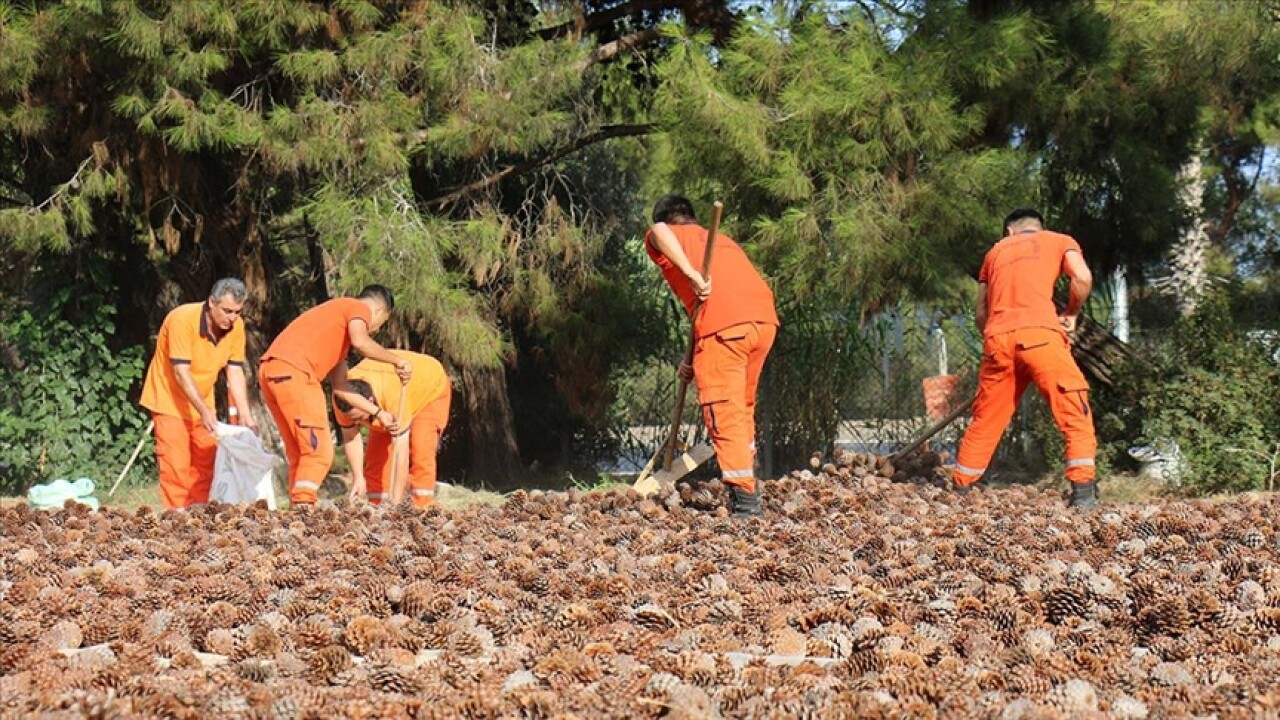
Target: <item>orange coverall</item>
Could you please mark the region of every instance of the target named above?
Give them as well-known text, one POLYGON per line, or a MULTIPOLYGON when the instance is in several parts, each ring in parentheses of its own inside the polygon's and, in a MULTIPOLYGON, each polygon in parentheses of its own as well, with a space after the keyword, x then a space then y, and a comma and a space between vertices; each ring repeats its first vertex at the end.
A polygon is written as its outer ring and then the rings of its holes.
POLYGON ((1069 341, 1059 322, 1052 294, 1067 252, 1081 252, 1077 241, 1066 235, 1043 230, 1026 231, 1005 237, 987 253, 978 280, 986 285, 987 323, 984 332, 984 357, 980 369, 978 395, 973 410, 973 420, 961 443, 953 475, 955 484, 964 488, 977 482, 983 475, 1027 385, 1035 384, 1047 401, 1060 431, 1066 439, 1066 478, 1073 483, 1087 483, 1095 478, 1096 443, 1086 381, 1070 353, 1069 341))
POLYGON ((263 399, 275 421, 285 448, 289 471, 289 490, 291 503, 316 503, 318 490, 329 472, 334 456, 333 439, 329 425, 327 400, 321 383, 336 366, 345 360, 350 349, 348 322, 357 318, 372 326, 372 318, 368 306, 356 298, 338 298, 323 303, 305 312, 286 327, 268 348, 259 367, 259 383, 263 399))
MULTIPOLYGON (((758 385, 764 363, 774 341, 779 325, 772 291, 736 242, 724 234, 718 234, 709 277, 714 279, 714 288, 694 322, 695 341, 693 370, 703 415, 725 483, 755 493, 756 480, 754 469, 756 431, 754 413, 758 385)), ((689 313, 697 298, 686 276, 655 247, 651 234, 646 235, 646 250, 689 313)), ((691 263, 700 269, 709 230, 694 223, 669 225, 691 263)))
POLYGON ((180 305, 167 315, 158 334, 156 348, 145 379, 140 404, 152 412, 161 498, 166 509, 187 507, 194 504, 209 502, 217 447, 216 439, 203 427, 199 414, 182 390, 173 366, 183 364, 188 366, 196 388, 208 407, 214 407, 214 387, 219 373, 228 365, 243 365, 245 360, 245 327, 242 319, 237 318, 231 329, 218 338, 214 337, 208 326, 204 302, 180 305))
MULTIPOLYGON (((413 367, 411 378, 407 386, 403 386, 394 367, 385 363, 363 360, 349 371, 348 379, 368 382, 373 391, 375 404, 393 413, 399 413, 399 399, 402 386, 406 388, 404 418, 396 417, 402 427, 409 430, 409 493, 416 507, 425 508, 435 503, 437 471, 436 456, 440 439, 448 422, 452 391, 450 379, 437 359, 427 355, 401 350, 392 350, 392 354, 410 361, 413 367)), ((392 470, 392 436, 373 418, 356 422, 335 406, 334 411, 337 422, 346 432, 357 431, 357 424, 371 428, 364 459, 367 496, 371 503, 379 504, 385 496, 384 490, 390 490, 392 470)))

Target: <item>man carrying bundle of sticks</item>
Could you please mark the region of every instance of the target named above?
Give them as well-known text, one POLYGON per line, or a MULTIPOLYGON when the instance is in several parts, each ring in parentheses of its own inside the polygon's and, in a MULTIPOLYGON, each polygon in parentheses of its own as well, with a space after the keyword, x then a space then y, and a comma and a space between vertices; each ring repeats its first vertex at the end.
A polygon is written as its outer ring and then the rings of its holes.
POLYGON ((1088 396, 1088 384, 1072 356, 1068 334, 1075 330, 1080 310, 1092 287, 1092 275, 1074 238, 1044 229, 1042 216, 1033 209, 1017 209, 1004 219, 1005 236, 987 253, 979 275, 976 322, 984 338, 984 354, 979 373, 979 389, 973 408, 973 419, 961 443, 953 475, 956 492, 967 493, 981 478, 1027 386, 1034 383, 1048 402, 1057 425, 1066 440, 1066 476, 1072 487, 1070 506, 1087 510, 1097 505, 1095 465, 1096 442, 1088 396), (1053 298, 1054 285, 1063 273, 1070 279, 1068 301, 1063 315, 1058 314, 1053 298))

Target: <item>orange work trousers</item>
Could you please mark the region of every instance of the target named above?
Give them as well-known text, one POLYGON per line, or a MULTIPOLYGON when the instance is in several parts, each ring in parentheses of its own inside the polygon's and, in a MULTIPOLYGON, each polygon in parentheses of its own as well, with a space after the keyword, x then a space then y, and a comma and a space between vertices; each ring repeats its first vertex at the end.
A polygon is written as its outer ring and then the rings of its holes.
POLYGON ((978 394, 973 409, 973 419, 961 443, 953 476, 956 485, 968 486, 977 482, 985 472, 989 463, 1022 395, 1030 384, 1035 384, 1047 401, 1056 423, 1066 440, 1066 478, 1073 483, 1085 483, 1094 479, 1096 444, 1086 381, 1071 355, 1067 336, 1060 330, 1049 328, 1024 328, 986 338, 980 371, 978 394))
POLYGON ((754 492, 756 481, 754 469, 756 428, 754 414, 758 384, 765 361, 776 337, 777 328, 774 324, 749 322, 735 325, 699 339, 694 347, 693 368, 704 419, 725 483, 739 487, 748 492, 754 492))
POLYGON ((288 464, 288 482, 291 504, 315 504, 320 487, 327 476, 334 458, 334 443, 329 424, 326 395, 319 381, 311 378, 308 374, 279 359, 271 358, 262 362, 259 368, 259 383, 263 399, 274 419, 284 445, 288 464))
POLYGON ((209 501, 217 449, 216 439, 207 431, 199 420, 194 421, 152 412, 160 491, 163 507, 167 509, 183 508, 209 501))
MULTIPOLYGON (((436 457, 440 440, 448 421, 451 403, 452 388, 448 383, 443 393, 429 404, 412 419, 409 425, 409 493, 416 508, 425 508, 435 504, 437 469, 436 457)), ((392 437, 383 429, 371 429, 365 457, 364 470, 369 502, 379 504, 390 489, 392 470, 392 437)))

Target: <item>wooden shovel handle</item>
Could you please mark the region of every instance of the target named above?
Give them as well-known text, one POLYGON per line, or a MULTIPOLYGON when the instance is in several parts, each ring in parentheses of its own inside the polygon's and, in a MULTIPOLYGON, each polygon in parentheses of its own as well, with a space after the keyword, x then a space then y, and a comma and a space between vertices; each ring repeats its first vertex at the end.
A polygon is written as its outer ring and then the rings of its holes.
POLYGON ((405 421, 405 408, 407 393, 407 384, 401 384, 398 407, 396 416, 397 424, 400 428, 400 433, 392 439, 392 467, 391 490, 391 503, 397 506, 403 499, 405 488, 405 479, 400 471, 401 465, 401 456, 407 436, 408 428, 402 426, 405 421))
MULTIPOLYGON (((664 447, 663 462, 663 470, 671 469, 685 403, 689 381, 682 379, 677 397, 672 426, 664 447)), ((713 205, 712 221, 708 230, 708 236, 702 262, 701 273, 704 279, 708 279, 716 240, 723 213, 723 203, 716 201, 713 205)), ((690 316, 691 320, 690 340, 684 358, 686 364, 691 363, 697 339, 696 324, 698 316, 703 304, 701 300, 695 300, 690 316)))
POLYGON ((909 445, 891 456, 891 462, 894 462, 913 453, 928 441, 964 414, 968 412, 977 399, 976 395, 967 401, 953 409, 951 413, 936 423, 909 445))

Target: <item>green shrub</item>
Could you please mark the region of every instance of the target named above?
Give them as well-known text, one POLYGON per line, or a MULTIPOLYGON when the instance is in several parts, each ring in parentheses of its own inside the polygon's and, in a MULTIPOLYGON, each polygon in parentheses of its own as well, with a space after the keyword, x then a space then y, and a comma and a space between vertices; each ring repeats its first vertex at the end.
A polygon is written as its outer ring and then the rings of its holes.
MULTIPOLYGON (((144 373, 143 347, 132 347, 117 351, 107 345, 114 332, 115 308, 92 297, 78 296, 73 303, 71 290, 64 290, 36 312, 26 310, 0 321, 0 339, 7 348, 6 362, 0 365, 0 491, 23 492, 32 484, 58 478, 91 477, 100 488, 115 478, 139 438, 147 418, 128 400, 129 391, 144 373)), ((142 468, 150 465, 151 457, 139 457, 142 468)))
POLYGON ((1167 438, 1178 442, 1188 464, 1183 488, 1192 495, 1265 489, 1270 473, 1270 463, 1280 432, 1280 369, 1273 360, 1274 347, 1252 338, 1231 320, 1228 298, 1221 294, 1206 300, 1196 314, 1175 324, 1172 332, 1144 342, 1140 348, 1140 359, 1121 369, 1115 386, 1094 403, 1100 412, 1097 425, 1104 454, 1117 465, 1129 462, 1126 451, 1130 446, 1167 438))

